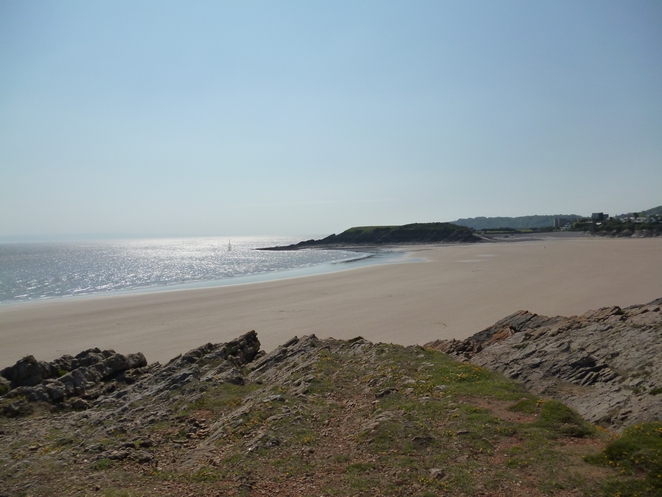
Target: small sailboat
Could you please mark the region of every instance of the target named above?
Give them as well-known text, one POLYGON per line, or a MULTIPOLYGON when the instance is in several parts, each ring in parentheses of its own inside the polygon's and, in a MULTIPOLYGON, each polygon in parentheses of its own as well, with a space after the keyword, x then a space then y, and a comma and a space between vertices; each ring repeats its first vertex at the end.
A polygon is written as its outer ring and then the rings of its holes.
POLYGON ((229 253, 232 249, 231 241, 229 239, 228 244, 228 251, 229 253))

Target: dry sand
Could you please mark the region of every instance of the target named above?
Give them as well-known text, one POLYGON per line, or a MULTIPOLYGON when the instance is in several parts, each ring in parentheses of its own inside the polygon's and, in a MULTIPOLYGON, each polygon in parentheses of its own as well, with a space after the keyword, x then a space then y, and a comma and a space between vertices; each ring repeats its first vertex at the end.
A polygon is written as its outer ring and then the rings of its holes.
POLYGON ((360 335, 372 341, 418 344, 441 338, 466 338, 520 308, 544 315, 574 315, 603 306, 641 304, 662 296, 662 239, 617 239, 575 238, 525 242, 413 248, 412 256, 426 258, 426 262, 374 266, 329 274, 227 287, 23 304, 0 307, 0 367, 8 366, 28 353, 47 361, 66 353, 73 354, 90 347, 111 348, 123 353, 142 351, 149 361, 164 361, 207 342, 224 342, 255 328, 266 351, 270 350, 295 335, 315 334, 321 337, 350 338, 360 335))

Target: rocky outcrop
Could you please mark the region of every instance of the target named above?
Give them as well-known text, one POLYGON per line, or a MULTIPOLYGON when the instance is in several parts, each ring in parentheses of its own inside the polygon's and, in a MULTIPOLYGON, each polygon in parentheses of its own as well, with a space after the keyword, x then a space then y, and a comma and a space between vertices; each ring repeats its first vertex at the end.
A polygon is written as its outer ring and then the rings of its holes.
POLYGON ((19 399, 15 402, 5 403, 1 411, 6 415, 13 416, 31 412, 30 402, 47 402, 60 409, 65 408, 85 409, 100 403, 113 403, 104 394, 113 393, 121 386, 130 385, 144 379, 149 379, 138 384, 130 396, 125 389, 120 396, 136 399, 145 395, 155 396, 199 379, 242 383, 243 379, 237 369, 251 361, 259 354, 260 345, 256 332, 252 331, 237 339, 224 344, 206 344, 174 358, 165 367, 157 363, 148 366, 145 356, 141 353, 123 355, 110 350, 89 349, 73 357, 66 355, 52 362, 37 361, 32 355, 19 360, 16 364, 1 371, 0 375, 5 381, 5 399, 19 399))
MULTIPOLYGON (((84 351, 74 357, 66 355, 52 362, 37 361, 33 356, 28 356, 18 361, 15 365, 2 370, 0 374, 8 383, 7 398, 14 398, 19 397, 29 401, 40 401, 58 403, 70 398, 83 395, 101 382, 107 381, 130 370, 145 367, 147 362, 143 354, 139 353, 126 355, 119 354, 112 350, 100 350, 96 348, 84 351)), ((16 411, 14 405, 8 412, 16 411)))
MULTIPOLYGON (((371 343, 360 337, 351 340, 319 339, 314 335, 295 337, 269 353, 261 351, 257 334, 253 331, 227 343, 205 344, 166 363, 145 365, 143 354, 125 355, 94 349, 47 364, 28 357, 2 372, 0 386, 10 391, 0 398, 0 495, 171 495, 175 497, 194 495, 319 495, 323 493, 356 494, 358 488, 369 488, 371 495, 415 495, 446 494, 506 496, 539 494, 539 487, 553 477, 565 489, 575 488, 574 467, 586 463, 574 448, 582 436, 598 452, 603 435, 561 403, 537 398, 518 385, 482 368, 451 360, 446 355, 419 347, 371 343), (531 435, 542 441, 544 458, 538 445, 521 443, 531 435), (51 393, 58 388, 63 397, 51 393)), ((542 329, 561 338, 567 318, 547 318, 522 311, 475 336, 472 341, 438 344, 463 361, 475 360, 490 350, 542 329)), ((568 354, 570 366, 555 366, 561 371, 581 371, 588 388, 621 372, 618 365, 589 349, 568 354)), ((658 323, 659 308, 636 310, 607 309, 573 320, 607 326, 625 317, 635 324, 658 323)), ((598 495, 601 473, 589 473, 586 495, 598 495)), ((540 371, 553 371, 553 365, 541 361, 540 371)))
POLYGON ((637 423, 662 420, 662 298, 645 305, 636 305, 622 309, 614 306, 588 312, 582 316, 564 317, 544 317, 525 311, 519 311, 465 340, 439 341, 428 343, 426 347, 443 351, 460 360, 498 371, 525 384, 532 392, 561 400, 581 413, 587 420, 617 429, 637 423))
MULTIPOLYGON (((120 371, 145 366, 147 362, 141 353, 124 356, 112 350, 102 350, 95 348, 81 352, 76 356, 65 355, 52 362, 38 361, 31 355, 19 360, 15 365, 0 371, 0 375, 9 380, 11 388, 36 386, 52 378, 57 378, 66 383, 65 376, 75 371, 83 372, 89 370, 95 370, 101 378, 120 371)), ((93 376, 90 376, 90 381, 94 381, 93 376)))

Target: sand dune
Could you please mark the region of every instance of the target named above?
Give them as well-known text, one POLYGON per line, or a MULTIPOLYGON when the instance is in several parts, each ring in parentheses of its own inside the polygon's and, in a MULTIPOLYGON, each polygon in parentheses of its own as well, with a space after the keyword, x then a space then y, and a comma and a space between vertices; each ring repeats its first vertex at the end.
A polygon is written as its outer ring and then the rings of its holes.
POLYGON ((615 239, 573 238, 526 242, 412 248, 412 256, 426 258, 425 262, 375 266, 322 275, 228 287, 35 303, 0 307, 0 367, 8 366, 27 353, 40 359, 51 360, 65 353, 73 354, 90 347, 111 348, 124 353, 142 351, 149 361, 165 361, 180 353, 207 342, 224 342, 252 329, 257 330, 264 349, 269 350, 295 335, 316 334, 320 337, 349 338, 360 335, 370 340, 406 344, 422 343, 441 338, 465 338, 513 312, 522 309, 545 315, 575 315, 594 308, 612 305, 624 306, 646 302, 662 296, 662 239, 615 239))

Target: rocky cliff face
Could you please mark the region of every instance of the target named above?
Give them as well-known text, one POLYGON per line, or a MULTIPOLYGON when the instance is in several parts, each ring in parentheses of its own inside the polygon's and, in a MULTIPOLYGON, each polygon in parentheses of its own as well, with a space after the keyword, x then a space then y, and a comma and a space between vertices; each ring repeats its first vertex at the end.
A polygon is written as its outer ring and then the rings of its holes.
POLYGON ((662 420, 662 298, 647 304, 624 308, 610 307, 588 312, 582 316, 564 317, 547 317, 521 311, 507 317, 488 328, 463 341, 437 341, 425 345, 449 354, 457 359, 498 371, 525 384, 532 392, 561 400, 575 409, 589 421, 617 429, 637 423, 662 420))

